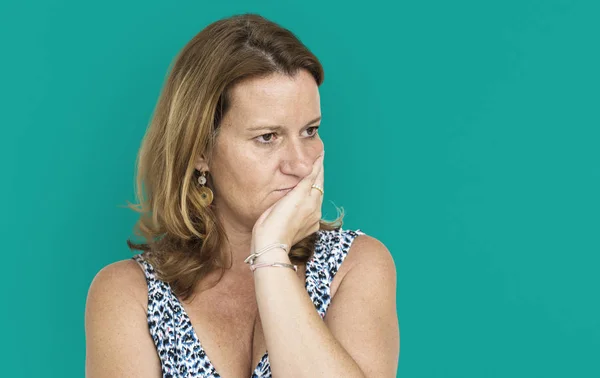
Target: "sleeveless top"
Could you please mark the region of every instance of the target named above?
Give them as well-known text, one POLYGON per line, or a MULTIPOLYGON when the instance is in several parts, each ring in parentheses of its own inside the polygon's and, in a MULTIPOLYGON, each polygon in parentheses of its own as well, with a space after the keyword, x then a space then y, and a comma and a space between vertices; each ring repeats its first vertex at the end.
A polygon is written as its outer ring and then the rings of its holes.
MULTIPOLYGON (((186 377, 200 377, 221 378, 212 364, 194 330, 189 317, 177 297, 172 293, 170 285, 156 277, 154 269, 149 262, 145 260, 143 252, 131 257, 138 262, 144 270, 148 289, 148 306, 147 319, 149 330, 157 350, 161 363, 163 378, 186 377)), ((331 282, 345 258, 355 237, 364 233, 359 229, 355 230, 345 230, 341 228, 333 231, 317 230, 318 237, 315 246, 314 254, 306 264, 305 288, 314 304, 316 310, 323 320, 331 300, 330 290, 331 282)), ((263 356, 254 370, 250 378, 272 378, 268 352, 263 356)))

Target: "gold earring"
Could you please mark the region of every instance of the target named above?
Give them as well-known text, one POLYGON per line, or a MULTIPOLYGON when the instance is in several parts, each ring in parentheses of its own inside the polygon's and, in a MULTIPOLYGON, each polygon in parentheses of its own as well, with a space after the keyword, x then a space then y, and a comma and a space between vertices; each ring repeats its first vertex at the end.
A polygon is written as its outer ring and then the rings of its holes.
POLYGON ((201 173, 203 174, 202 175, 198 177, 198 182, 200 185, 199 191, 201 199, 201 204, 206 207, 210 205, 212 203, 213 199, 213 192, 210 188, 205 185, 207 181, 206 176, 206 171, 201 173))

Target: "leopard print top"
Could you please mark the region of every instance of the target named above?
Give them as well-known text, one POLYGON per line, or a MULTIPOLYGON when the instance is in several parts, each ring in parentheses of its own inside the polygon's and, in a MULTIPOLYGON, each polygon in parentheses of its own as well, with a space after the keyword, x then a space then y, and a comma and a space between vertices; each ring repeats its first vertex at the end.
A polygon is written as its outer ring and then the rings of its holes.
MULTIPOLYGON (((150 333, 154 341, 161 363, 163 378, 186 377, 200 377, 221 378, 216 370, 205 352, 185 310, 177 298, 172 292, 169 284, 156 278, 154 268, 144 258, 144 252, 131 257, 138 262, 144 270, 148 287, 148 305, 147 320, 150 333)), ((317 312, 323 319, 331 300, 330 291, 331 283, 340 266, 344 260, 355 237, 364 233, 359 229, 355 231, 340 229, 332 231, 318 230, 318 236, 313 257, 307 263, 306 268, 305 287, 315 306, 317 312)), ((271 373, 268 351, 261 359, 250 378, 271 378, 271 373)))

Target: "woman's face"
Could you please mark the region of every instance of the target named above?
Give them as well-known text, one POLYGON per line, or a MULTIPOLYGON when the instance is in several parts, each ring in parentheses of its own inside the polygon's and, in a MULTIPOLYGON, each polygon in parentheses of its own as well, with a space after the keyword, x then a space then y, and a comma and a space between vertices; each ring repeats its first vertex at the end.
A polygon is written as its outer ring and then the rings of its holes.
POLYGON ((240 82, 232 90, 230 108, 223 118, 210 166, 206 165, 203 159, 199 159, 196 169, 209 170, 214 194, 214 203, 217 213, 231 221, 251 230, 256 220, 264 211, 288 192, 279 189, 291 188, 310 173, 313 163, 325 146, 316 130, 320 123, 320 99, 318 87, 312 75, 307 70, 300 70, 293 78, 280 74, 274 74, 265 78, 255 78, 240 82))

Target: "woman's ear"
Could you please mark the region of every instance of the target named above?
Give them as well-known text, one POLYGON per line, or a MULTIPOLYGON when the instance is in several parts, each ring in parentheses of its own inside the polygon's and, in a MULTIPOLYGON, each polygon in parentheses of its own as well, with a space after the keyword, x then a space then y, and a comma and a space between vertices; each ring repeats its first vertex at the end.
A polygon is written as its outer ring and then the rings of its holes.
POLYGON ((196 159, 195 167, 196 169, 197 170, 201 172, 204 172, 209 170, 208 163, 203 154, 196 159))

